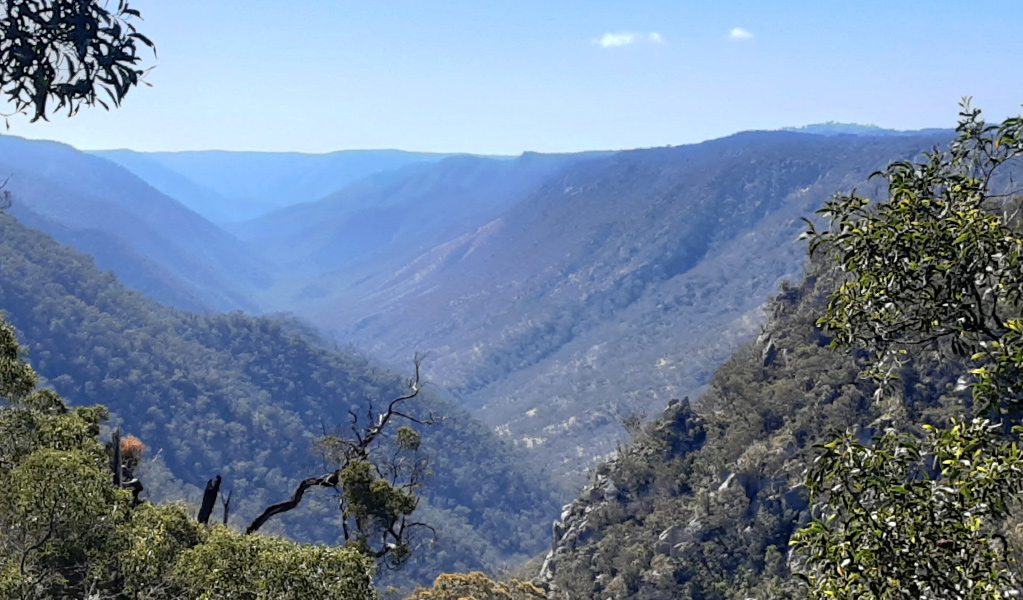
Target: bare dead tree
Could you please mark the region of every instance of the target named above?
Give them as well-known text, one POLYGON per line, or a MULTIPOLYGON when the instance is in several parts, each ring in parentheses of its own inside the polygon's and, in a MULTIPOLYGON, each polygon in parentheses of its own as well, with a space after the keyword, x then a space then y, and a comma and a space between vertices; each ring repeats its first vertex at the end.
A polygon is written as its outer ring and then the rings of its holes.
POLYGON ((221 497, 221 501, 223 508, 223 519, 222 521, 224 525, 227 525, 229 517, 230 510, 230 506, 233 494, 233 489, 228 491, 226 497, 222 495, 221 497))
POLYGON ((306 491, 312 487, 324 487, 333 489, 337 492, 340 481, 340 469, 323 476, 305 479, 298 486, 291 499, 269 506, 247 527, 246 532, 250 534, 259 530, 273 516, 292 510, 298 507, 306 491))
POLYGON ((0 184, 0 214, 10 209, 13 204, 13 198, 10 190, 6 189, 7 185, 10 180, 10 175, 0 184))
POLYGON ((214 508, 221 484, 222 480, 221 476, 218 475, 214 478, 207 481, 202 501, 197 517, 198 523, 207 524, 214 508))
POLYGON ((112 468, 113 474, 113 485, 116 487, 122 487, 123 471, 123 467, 122 452, 120 434, 120 429, 118 426, 112 434, 113 456, 112 468))
POLYGON ((361 417, 356 410, 349 410, 349 432, 323 436, 318 447, 330 471, 322 475, 301 480, 290 499, 268 506, 246 529, 247 534, 256 532, 275 516, 292 510, 299 506, 308 490, 315 488, 327 488, 337 497, 342 515, 342 528, 345 541, 355 543, 367 554, 380 559, 389 555, 393 563, 400 563, 408 554, 413 533, 421 528, 436 533, 429 525, 410 519, 419 503, 418 491, 424 483, 429 460, 419 452, 420 434, 409 424, 430 425, 440 422, 433 414, 423 417, 415 416, 408 408, 409 402, 419 396, 422 388, 420 356, 414 358, 415 375, 405 382, 408 391, 390 401, 383 410, 378 410, 372 401, 368 402, 365 416, 361 417))

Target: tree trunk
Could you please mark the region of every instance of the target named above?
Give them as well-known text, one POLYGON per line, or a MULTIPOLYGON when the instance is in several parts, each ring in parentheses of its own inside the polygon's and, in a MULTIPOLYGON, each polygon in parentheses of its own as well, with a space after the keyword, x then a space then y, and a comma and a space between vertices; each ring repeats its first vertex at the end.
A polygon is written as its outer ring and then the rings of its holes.
POLYGON ((201 506, 197 518, 199 523, 207 524, 214 508, 217 498, 222 479, 219 474, 213 479, 207 481, 201 506))

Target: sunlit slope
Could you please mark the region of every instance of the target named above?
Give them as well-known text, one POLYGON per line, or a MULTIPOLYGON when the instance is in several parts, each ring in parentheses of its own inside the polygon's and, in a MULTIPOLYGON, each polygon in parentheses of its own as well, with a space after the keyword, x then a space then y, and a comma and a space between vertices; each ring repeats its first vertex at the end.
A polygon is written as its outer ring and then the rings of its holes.
POLYGON ((301 309, 316 323, 335 328, 340 337, 388 361, 397 361, 412 348, 431 351, 431 376, 508 439, 571 472, 611 450, 622 432, 621 419, 630 413, 659 411, 669 399, 696 392, 740 343, 756 333, 763 319, 757 310, 785 278, 799 278, 805 249, 795 240, 802 229, 801 220, 837 190, 864 184, 879 163, 912 156, 946 139, 947 134, 899 137, 826 137, 784 132, 756 132, 691 146, 633 151, 587 161, 558 175, 487 223, 436 246, 396 269, 379 269, 386 277, 365 292, 365 302, 348 305, 326 301, 301 309))
POLYGON ((769 317, 756 341, 743 346, 715 371, 706 394, 667 407, 615 458, 597 467, 576 500, 562 513, 541 579, 556 589, 552 596, 583 600, 613 597, 628 600, 671 598, 717 598, 722 600, 799 597, 806 591, 793 572, 803 559, 791 550, 792 535, 810 519, 805 479, 822 443, 830 441, 839 430, 858 429, 865 440, 890 428, 899 431, 919 431, 922 424, 944 426, 970 402, 969 391, 957 383, 968 368, 956 354, 936 346, 922 346, 900 369, 896 400, 875 400, 876 385, 868 376, 870 352, 830 348, 830 339, 815 326, 842 277, 833 266, 821 264, 803 281, 790 285, 767 305, 769 317))

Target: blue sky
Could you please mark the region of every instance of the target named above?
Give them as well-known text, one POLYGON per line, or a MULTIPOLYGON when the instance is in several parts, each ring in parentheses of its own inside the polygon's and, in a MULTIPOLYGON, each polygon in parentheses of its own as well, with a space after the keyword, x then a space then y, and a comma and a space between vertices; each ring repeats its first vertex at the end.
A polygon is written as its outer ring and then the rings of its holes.
POLYGON ((84 149, 125 147, 140 150, 218 149, 321 152, 355 148, 401 148, 411 150, 514 154, 525 150, 568 151, 646 147, 690 143, 749 129, 768 129, 832 120, 873 124, 902 129, 952 126, 959 97, 970 94, 992 119, 1020 113, 1023 94, 1023 36, 1014 35, 1023 19, 1023 0, 751 1, 608 0, 385 0, 284 2, 280 0, 134 0, 146 20, 139 27, 158 44, 157 66, 147 77, 152 86, 134 90, 119 110, 86 109, 71 120, 57 116, 49 125, 14 119, 10 134, 63 141, 84 149))

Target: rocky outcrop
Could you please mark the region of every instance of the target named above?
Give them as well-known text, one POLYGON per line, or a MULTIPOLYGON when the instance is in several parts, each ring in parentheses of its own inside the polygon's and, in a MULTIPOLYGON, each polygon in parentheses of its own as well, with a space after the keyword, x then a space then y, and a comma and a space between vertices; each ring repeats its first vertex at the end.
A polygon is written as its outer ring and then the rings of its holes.
MULTIPOLYGON (((541 568, 539 580, 548 590, 553 588, 554 575, 560 557, 574 551, 579 547, 591 541, 601 534, 589 518, 590 513, 615 497, 620 492, 607 473, 597 475, 575 501, 563 507, 560 520, 553 523, 553 537, 552 548, 548 553, 541 568)), ((616 459, 605 464, 612 469, 616 459)))
MULTIPOLYGON (((662 416, 644 433, 640 442, 623 450, 599 467, 575 501, 564 506, 559 520, 552 524, 553 536, 552 547, 545 558, 537 582, 549 590, 551 597, 561 598, 554 577, 562 559, 577 554, 584 546, 594 544, 603 537, 604 522, 597 523, 593 516, 607 513, 610 504, 626 502, 638 493, 622 475, 623 463, 638 460, 645 463, 658 460, 658 454, 685 454, 701 447, 705 438, 703 422, 692 410, 688 397, 669 403, 662 416)), ((684 551, 685 545, 695 541, 700 525, 697 520, 682 528, 670 527, 658 537, 658 549, 667 555, 684 551)))
POLYGON ((598 468, 575 501, 564 506, 560 518, 552 524, 552 544, 535 583, 546 589, 550 600, 574 600, 586 597, 603 600, 674 597, 706 562, 706 553, 732 552, 744 547, 772 547, 783 556, 782 569, 788 562, 788 535, 809 519, 806 490, 801 484, 801 476, 784 470, 768 473, 743 465, 742 461, 726 463, 728 468, 702 479, 701 489, 672 489, 671 473, 683 473, 690 461, 703 462, 708 424, 686 400, 673 400, 661 415, 634 442, 598 468), (630 564, 642 563, 631 572, 626 563, 613 561, 620 556, 629 556, 630 564))
POLYGON ((890 402, 876 402, 875 387, 863 376, 870 358, 867 354, 835 352, 816 325, 832 291, 845 276, 839 271, 818 270, 798 286, 784 286, 778 297, 763 310, 771 316, 758 341, 742 349, 716 372, 706 393, 700 399, 698 416, 684 400, 668 406, 663 415, 611 461, 597 469, 580 498, 566 506, 540 577, 551 600, 644 600, 717 598, 724 600, 789 597, 804 593, 793 574, 800 571, 802 557, 790 551, 793 535, 810 520, 809 497, 803 482, 820 448, 837 431, 853 428, 861 432, 861 442, 890 427, 939 422, 962 412, 960 368, 949 364, 948 358, 928 351, 912 358, 901 375, 906 384, 897 411, 890 402))

